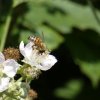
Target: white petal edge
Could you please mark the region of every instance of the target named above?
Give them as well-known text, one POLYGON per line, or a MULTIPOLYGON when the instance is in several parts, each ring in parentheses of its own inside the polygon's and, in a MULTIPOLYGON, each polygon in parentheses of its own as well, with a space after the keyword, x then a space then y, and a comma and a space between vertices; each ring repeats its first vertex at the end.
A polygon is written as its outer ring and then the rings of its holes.
POLYGON ((57 60, 53 55, 49 55, 44 59, 43 59, 39 67, 38 65, 37 68, 38 68, 44 71, 49 70, 57 61, 57 60))
POLYGON ((5 61, 5 57, 4 57, 3 53, 0 52, 0 63, 3 63, 5 61))
POLYGON ((24 47, 24 42, 22 40, 19 46, 19 49, 21 53, 25 58, 30 59, 30 57, 32 54, 32 44, 33 46, 32 42, 30 42, 25 46, 24 47))
POLYGON ((31 57, 33 52, 31 51, 33 51, 32 44, 33 46, 32 42, 30 42, 25 46, 25 50, 23 51, 25 51, 25 55, 23 56, 25 57, 29 59, 31 58, 29 57, 31 57))
POLYGON ((22 40, 19 46, 20 53, 24 56, 25 54, 24 42, 22 40))
POLYGON ((4 67, 4 70, 3 71, 7 76, 12 78, 13 77, 14 77, 20 65, 14 60, 13 59, 9 59, 7 60, 3 63, 4 67))
POLYGON ((10 78, 6 77, 7 78, 1 78, 0 81, 0 92, 2 92, 6 90, 7 89, 9 84, 10 78))

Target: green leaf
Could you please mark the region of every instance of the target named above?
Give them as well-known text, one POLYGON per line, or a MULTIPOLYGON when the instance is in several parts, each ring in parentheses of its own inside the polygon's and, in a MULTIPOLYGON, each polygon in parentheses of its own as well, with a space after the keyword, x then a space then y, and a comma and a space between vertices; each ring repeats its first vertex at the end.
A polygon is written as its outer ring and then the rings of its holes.
POLYGON ((31 2, 40 3, 46 1, 44 0, 36 0, 38 1, 34 0, 13 0, 13 7, 15 7, 23 3, 27 2, 31 2))
MULTIPOLYGON (((76 27, 82 30, 87 29, 92 29, 98 32, 100 32, 100 27, 97 22, 97 21, 94 16, 92 10, 91 12, 91 8, 88 6, 83 6, 72 2, 68 0, 50 0, 43 2, 39 3, 33 2, 28 2, 28 6, 29 10, 27 13, 26 15, 25 13, 24 20, 25 18, 24 23, 30 23, 33 27, 37 27, 45 22, 52 28, 54 28, 54 29, 59 31, 60 32, 65 33, 69 33, 71 32, 73 27, 76 27)), ((97 9, 96 12, 99 18, 100 18, 100 13, 97 9)))
POLYGON ((13 7, 15 7, 23 3, 33 1, 31 0, 13 0, 13 7))
POLYGON ((66 43, 68 47, 69 48, 71 53, 73 57, 73 59, 80 68, 83 73, 92 81, 93 86, 97 86, 100 79, 100 74, 99 76, 100 70, 100 46, 99 48, 100 42, 100 38, 98 34, 97 36, 94 32, 93 34, 91 33, 86 34, 82 33, 84 34, 76 33, 78 34, 73 34, 67 35, 66 39, 66 43), (93 37, 95 38, 92 38, 93 37))
POLYGON ((21 41, 25 41, 23 42, 28 43, 28 37, 33 35, 35 34, 33 34, 27 30, 28 31, 25 30, 23 30, 19 32, 20 36, 19 38, 19 42, 21 41))
MULTIPOLYGON (((28 34, 29 36, 28 32, 39 32, 41 35, 42 31, 44 34, 44 38, 48 48, 52 50, 53 49, 57 48, 64 40, 63 37, 58 33, 71 33, 73 27, 83 30, 89 29, 94 30, 99 33, 100 33, 100 27, 97 22, 89 6, 88 5, 82 6, 84 5, 80 5, 69 0, 50 0, 40 3, 32 2, 28 2, 27 5, 27 13, 25 13, 22 17, 20 22, 23 27, 24 25, 26 29, 28 29, 28 31, 26 31, 20 32, 22 33, 21 36, 20 41, 22 38, 22 36, 24 40, 28 34)), ((97 73, 96 75, 95 66, 99 66, 97 68, 98 73, 100 72, 99 68, 100 56, 100 39, 99 35, 96 34, 98 33, 90 33, 80 32, 82 33, 66 34, 66 43, 68 48, 69 48, 74 60, 76 64, 78 64, 81 70, 84 74, 88 76, 94 85, 97 85, 98 81, 99 81, 100 77, 97 73), (93 66, 94 67, 89 67, 89 66, 93 66), (94 75, 95 73, 95 77, 94 75)), ((96 14, 97 12, 99 19, 100 17, 100 11, 96 10, 96 14)))
MULTIPOLYGON (((64 20, 61 16, 62 20, 63 23, 63 21, 67 23, 66 27, 77 27, 83 30, 84 29, 92 29, 100 33, 100 27, 97 22, 96 18, 94 17, 93 12, 92 12, 90 7, 88 6, 83 6, 72 2, 68 0, 53 0, 55 1, 49 0, 49 2, 47 2, 48 5, 52 7, 54 7, 60 9, 66 13, 66 17, 64 20)), ((100 18, 100 11, 96 10, 96 12, 99 18, 100 18)))
POLYGON ((46 44, 48 49, 52 50, 57 48, 63 41, 64 43, 64 39, 61 35, 57 34, 57 32, 48 27, 44 26, 41 26, 37 28, 37 32, 40 33, 41 36, 42 31, 44 36, 42 37, 44 37, 44 41, 46 44))
POLYGON ((26 2, 28 0, 13 0, 13 7, 15 7, 22 3, 26 2))
POLYGON ((82 66, 80 68, 83 73, 88 76, 88 77, 91 81, 93 86, 96 87, 97 86, 100 79, 100 61, 98 62, 87 62, 81 61, 77 61, 78 65, 82 66))
MULTIPOLYGON (((40 26, 42 27, 38 27, 36 30, 39 36, 43 41, 46 45, 49 50, 52 50, 57 48, 64 40, 64 38, 60 35, 58 34, 54 31, 48 27, 44 26, 40 26), (43 31, 43 35, 42 33, 43 31)), ((28 41, 28 37, 33 35, 37 35, 36 34, 31 32, 27 30, 28 31, 25 30, 23 30, 19 32, 20 36, 19 41, 24 41, 26 44, 28 41)))
POLYGON ((68 99, 69 100, 75 98, 80 92, 82 88, 83 84, 81 80, 72 80, 67 83, 62 87, 55 90, 54 93, 57 97, 64 99, 68 99))
POLYGON ((35 3, 28 3, 29 11, 25 14, 24 18, 24 22, 25 24, 28 23, 32 26, 30 27, 36 27, 40 26, 40 25, 45 23, 46 22, 51 29, 51 27, 55 29, 56 29, 60 32, 66 33, 67 31, 69 33, 71 31, 70 27, 66 27, 68 26, 66 19, 66 16, 60 13, 59 12, 53 15, 54 14, 50 14, 48 10, 49 8, 45 6, 45 3, 39 4, 35 3), (44 4, 44 6, 42 5, 44 4))

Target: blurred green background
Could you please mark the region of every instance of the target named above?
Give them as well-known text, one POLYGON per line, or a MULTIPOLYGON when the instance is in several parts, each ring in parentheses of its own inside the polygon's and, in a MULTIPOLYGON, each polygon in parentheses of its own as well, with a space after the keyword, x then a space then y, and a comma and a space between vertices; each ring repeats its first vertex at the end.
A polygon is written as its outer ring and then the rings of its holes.
POLYGON ((58 60, 57 64, 50 69, 49 71, 43 72, 40 76, 38 80, 36 80, 32 81, 31 86, 32 88, 36 90, 38 94, 38 99, 36 100, 100 100, 100 0, 0 0, 0 51, 3 51, 4 48, 10 47, 14 47, 18 48, 20 41, 24 40, 27 44, 28 40, 26 39, 31 35, 40 35, 42 38, 42 31, 43 33, 43 37, 48 49, 52 51, 51 54, 53 54, 58 60))

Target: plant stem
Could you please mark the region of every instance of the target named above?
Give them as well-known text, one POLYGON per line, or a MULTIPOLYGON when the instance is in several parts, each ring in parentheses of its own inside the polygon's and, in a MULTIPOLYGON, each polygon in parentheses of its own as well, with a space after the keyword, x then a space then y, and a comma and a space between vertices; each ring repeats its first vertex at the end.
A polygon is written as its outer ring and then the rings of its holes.
POLYGON ((5 44, 7 36, 9 29, 11 21, 11 19, 12 15, 10 14, 12 14, 11 11, 10 11, 6 19, 5 25, 4 26, 4 30, 2 35, 0 47, 0 51, 3 51, 5 44))

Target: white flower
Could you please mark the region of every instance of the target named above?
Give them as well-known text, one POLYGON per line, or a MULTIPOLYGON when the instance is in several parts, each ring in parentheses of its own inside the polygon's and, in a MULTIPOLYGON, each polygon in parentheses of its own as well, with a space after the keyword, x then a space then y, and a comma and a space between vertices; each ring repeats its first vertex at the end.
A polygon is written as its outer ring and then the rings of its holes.
POLYGON ((44 53, 40 54, 39 55, 38 50, 34 49, 33 51, 32 45, 33 46, 32 42, 29 42, 25 47, 23 42, 23 40, 20 44, 19 48, 21 53, 24 57, 23 63, 24 62, 31 65, 32 66, 34 66, 39 69, 43 70, 47 70, 51 68, 57 61, 57 60, 54 56, 49 54, 50 53, 44 53))
POLYGON ((4 78, 0 78, 0 92, 1 92, 5 91, 8 87, 10 79, 9 77, 2 77, 4 78))
POLYGON ((19 67, 19 64, 13 59, 7 59, 6 61, 4 56, 0 51, 0 72, 4 73, 5 74, 9 77, 11 78, 14 77, 19 67))
POLYGON ((19 67, 19 64, 15 60, 12 59, 7 59, 6 61, 4 55, 0 52, 0 92, 2 92, 5 91, 9 87, 10 78, 13 78, 15 75, 19 67), (6 74, 4 75, 4 74, 6 74), (5 76, 5 75, 7 75, 5 76))

